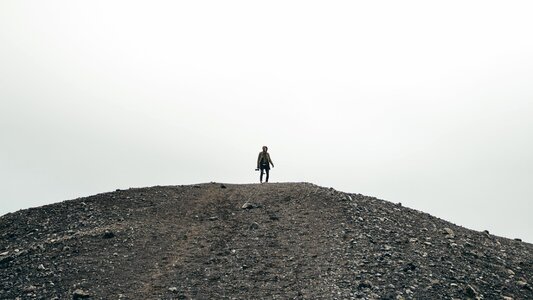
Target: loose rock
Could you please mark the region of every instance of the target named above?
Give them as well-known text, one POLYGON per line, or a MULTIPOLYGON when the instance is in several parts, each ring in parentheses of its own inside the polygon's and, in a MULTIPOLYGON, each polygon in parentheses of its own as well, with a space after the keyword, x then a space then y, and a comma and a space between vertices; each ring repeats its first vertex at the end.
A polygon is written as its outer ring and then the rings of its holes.
POLYGON ((471 285, 467 285, 465 289, 465 294, 467 297, 474 298, 478 297, 478 293, 477 292, 471 285))
POLYGON ((259 229, 259 224, 257 222, 253 222, 250 226, 250 229, 253 230, 259 229))
POLYGON ((400 207, 391 202, 357 194, 350 194, 354 201, 338 201, 347 194, 318 187, 312 184, 282 183, 240 185, 234 183, 222 192, 220 183, 195 186, 148 187, 101 194, 16 212, 0 216, 0 299, 84 299, 329 299, 505 299, 533 299, 530 282, 533 272, 533 245, 460 227, 420 211, 400 207), (249 210, 259 207, 258 202, 265 209, 249 210))
POLYGON ((253 209, 258 207, 259 206, 253 203, 247 202, 243 204, 241 208, 244 209, 253 209))
POLYGON ((105 239, 109 239, 115 237, 115 235, 112 231, 106 230, 103 235, 104 240, 105 239))
POLYGON ((452 229, 445 227, 447 228, 443 228, 443 232, 446 236, 448 238, 454 238, 455 236, 454 231, 452 229))
POLYGON ((86 299, 91 297, 90 293, 81 289, 76 289, 73 293, 72 295, 74 300, 79 299, 86 299))

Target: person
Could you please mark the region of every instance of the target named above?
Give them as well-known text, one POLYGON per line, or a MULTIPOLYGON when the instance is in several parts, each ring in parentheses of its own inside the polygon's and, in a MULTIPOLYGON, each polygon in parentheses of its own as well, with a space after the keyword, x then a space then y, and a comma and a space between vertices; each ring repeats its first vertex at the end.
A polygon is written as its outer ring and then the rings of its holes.
POLYGON ((268 147, 263 145, 262 150, 259 154, 257 162, 257 169, 260 169, 261 173, 260 174, 260 183, 263 183, 263 171, 266 171, 266 178, 265 182, 268 182, 269 178, 269 174, 270 166, 271 164, 273 169, 274 165, 272 161, 268 152, 267 153, 268 147))

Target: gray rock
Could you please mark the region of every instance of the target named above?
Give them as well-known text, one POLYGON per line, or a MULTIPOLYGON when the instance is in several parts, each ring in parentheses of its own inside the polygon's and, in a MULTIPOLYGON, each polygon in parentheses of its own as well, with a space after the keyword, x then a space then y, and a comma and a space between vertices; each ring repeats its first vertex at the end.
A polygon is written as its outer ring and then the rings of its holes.
POLYGON ((33 292, 37 290, 37 287, 33 285, 29 285, 31 286, 28 286, 23 289, 24 291, 25 292, 29 292, 27 293, 33 292))
POLYGON ((479 297, 478 293, 471 285, 467 285, 465 288, 465 295, 470 298, 477 298, 479 297))
POLYGON ((405 266, 404 265, 403 271, 405 272, 409 271, 413 271, 417 268, 415 264, 411 262, 409 263, 405 266))
POLYGON ((86 299, 91 297, 90 293, 81 289, 78 289, 74 291, 72 295, 74 300, 79 299, 86 299))
POLYGON ((363 281, 358 284, 358 288, 361 289, 368 288, 372 288, 372 284, 369 280, 365 280, 363 281))
POLYGON ((270 220, 279 220, 279 216, 277 214, 273 213, 269 215, 270 220))
POLYGON ((389 251, 393 248, 391 246, 387 245, 383 245, 381 248, 382 251, 389 251))
POLYGON ((253 209, 258 207, 259 206, 253 203, 247 202, 243 204, 241 208, 244 209, 253 209))
POLYGON ((454 231, 452 229, 445 227, 447 228, 443 228, 442 231, 446 236, 448 238, 454 238, 455 236, 454 231))
POLYGON ((102 237, 105 239, 109 239, 115 237, 115 235, 112 231, 106 230, 103 235, 102 237))
POLYGON ((260 229, 259 228, 259 224, 257 222, 253 222, 250 226, 249 228, 252 230, 260 229))

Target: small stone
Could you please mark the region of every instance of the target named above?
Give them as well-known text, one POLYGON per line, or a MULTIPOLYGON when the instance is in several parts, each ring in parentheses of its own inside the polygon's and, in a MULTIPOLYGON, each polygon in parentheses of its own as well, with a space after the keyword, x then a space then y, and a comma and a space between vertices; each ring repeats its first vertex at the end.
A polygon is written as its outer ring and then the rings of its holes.
POLYGON ((416 265, 410 262, 410 263, 407 264, 403 269, 404 272, 409 271, 414 271, 416 269, 416 265))
POLYGON ((23 289, 24 292, 33 292, 37 290, 37 287, 33 285, 29 285, 31 286, 28 286, 24 288, 23 289))
POLYGON ((370 288, 372 287, 372 283, 370 281, 366 280, 365 280, 361 282, 360 282, 358 286, 359 289, 370 288))
POLYGON ((513 240, 520 242, 522 242, 522 239, 518 238, 516 238, 513 240))
POLYGON ((223 184, 221 184, 220 188, 224 189, 228 188, 223 184))
POLYGON ((509 269, 507 269, 507 273, 512 276, 516 274, 515 273, 513 270, 509 269))
POLYGON ((259 229, 259 224, 257 222, 253 222, 250 226, 250 230, 254 230, 259 229))
POLYGON ((174 292, 174 293, 178 292, 178 288, 176 287, 171 287, 168 289, 170 292, 174 292))
POLYGON ((5 251, 5 252, 0 253, 0 256, 5 256, 9 254, 9 251, 5 251))
POLYGON ((467 297, 474 298, 478 296, 478 294, 476 290, 470 285, 467 285, 465 289, 465 294, 467 297))
POLYGON ((213 221, 218 220, 218 217, 214 216, 208 218, 210 219, 208 220, 213 221))
POLYGON ((527 282, 522 280, 520 280, 516 282, 518 286, 519 285, 520 287, 524 287, 527 286, 527 282))
POLYGON ((442 231, 446 236, 451 238, 455 237, 454 231, 452 229, 448 228, 443 228, 442 231))
POLYGON ((106 230, 103 235, 103 238, 106 239, 112 238, 116 236, 115 235, 112 231, 106 230))
POLYGON ((46 269, 43 264, 40 264, 38 267, 39 270, 45 270, 46 269))
POLYGON ((270 214, 269 218, 271 219, 269 220, 279 220, 279 216, 277 214, 273 213, 274 214, 270 214))
POLYGON ((90 297, 91 296, 88 292, 81 289, 78 289, 73 292, 73 298, 74 300, 79 299, 85 299, 90 297))
POLYGON ((513 300, 513 298, 508 296, 502 296, 502 299, 505 300, 513 300))
POLYGON ((247 202, 243 204, 241 208, 244 209, 251 209, 259 207, 255 204, 248 202, 247 202))

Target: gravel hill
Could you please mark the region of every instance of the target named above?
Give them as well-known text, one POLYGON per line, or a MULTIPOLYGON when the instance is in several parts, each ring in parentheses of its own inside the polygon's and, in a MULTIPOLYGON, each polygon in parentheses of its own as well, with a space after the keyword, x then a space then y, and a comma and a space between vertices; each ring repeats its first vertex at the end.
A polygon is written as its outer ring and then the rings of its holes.
POLYGON ((120 190, 11 213, 0 217, 0 299, 532 299, 533 245, 464 228, 424 213, 389 202, 357 194, 345 193, 307 183, 278 183, 241 185, 210 183, 188 186, 161 186, 120 190))

